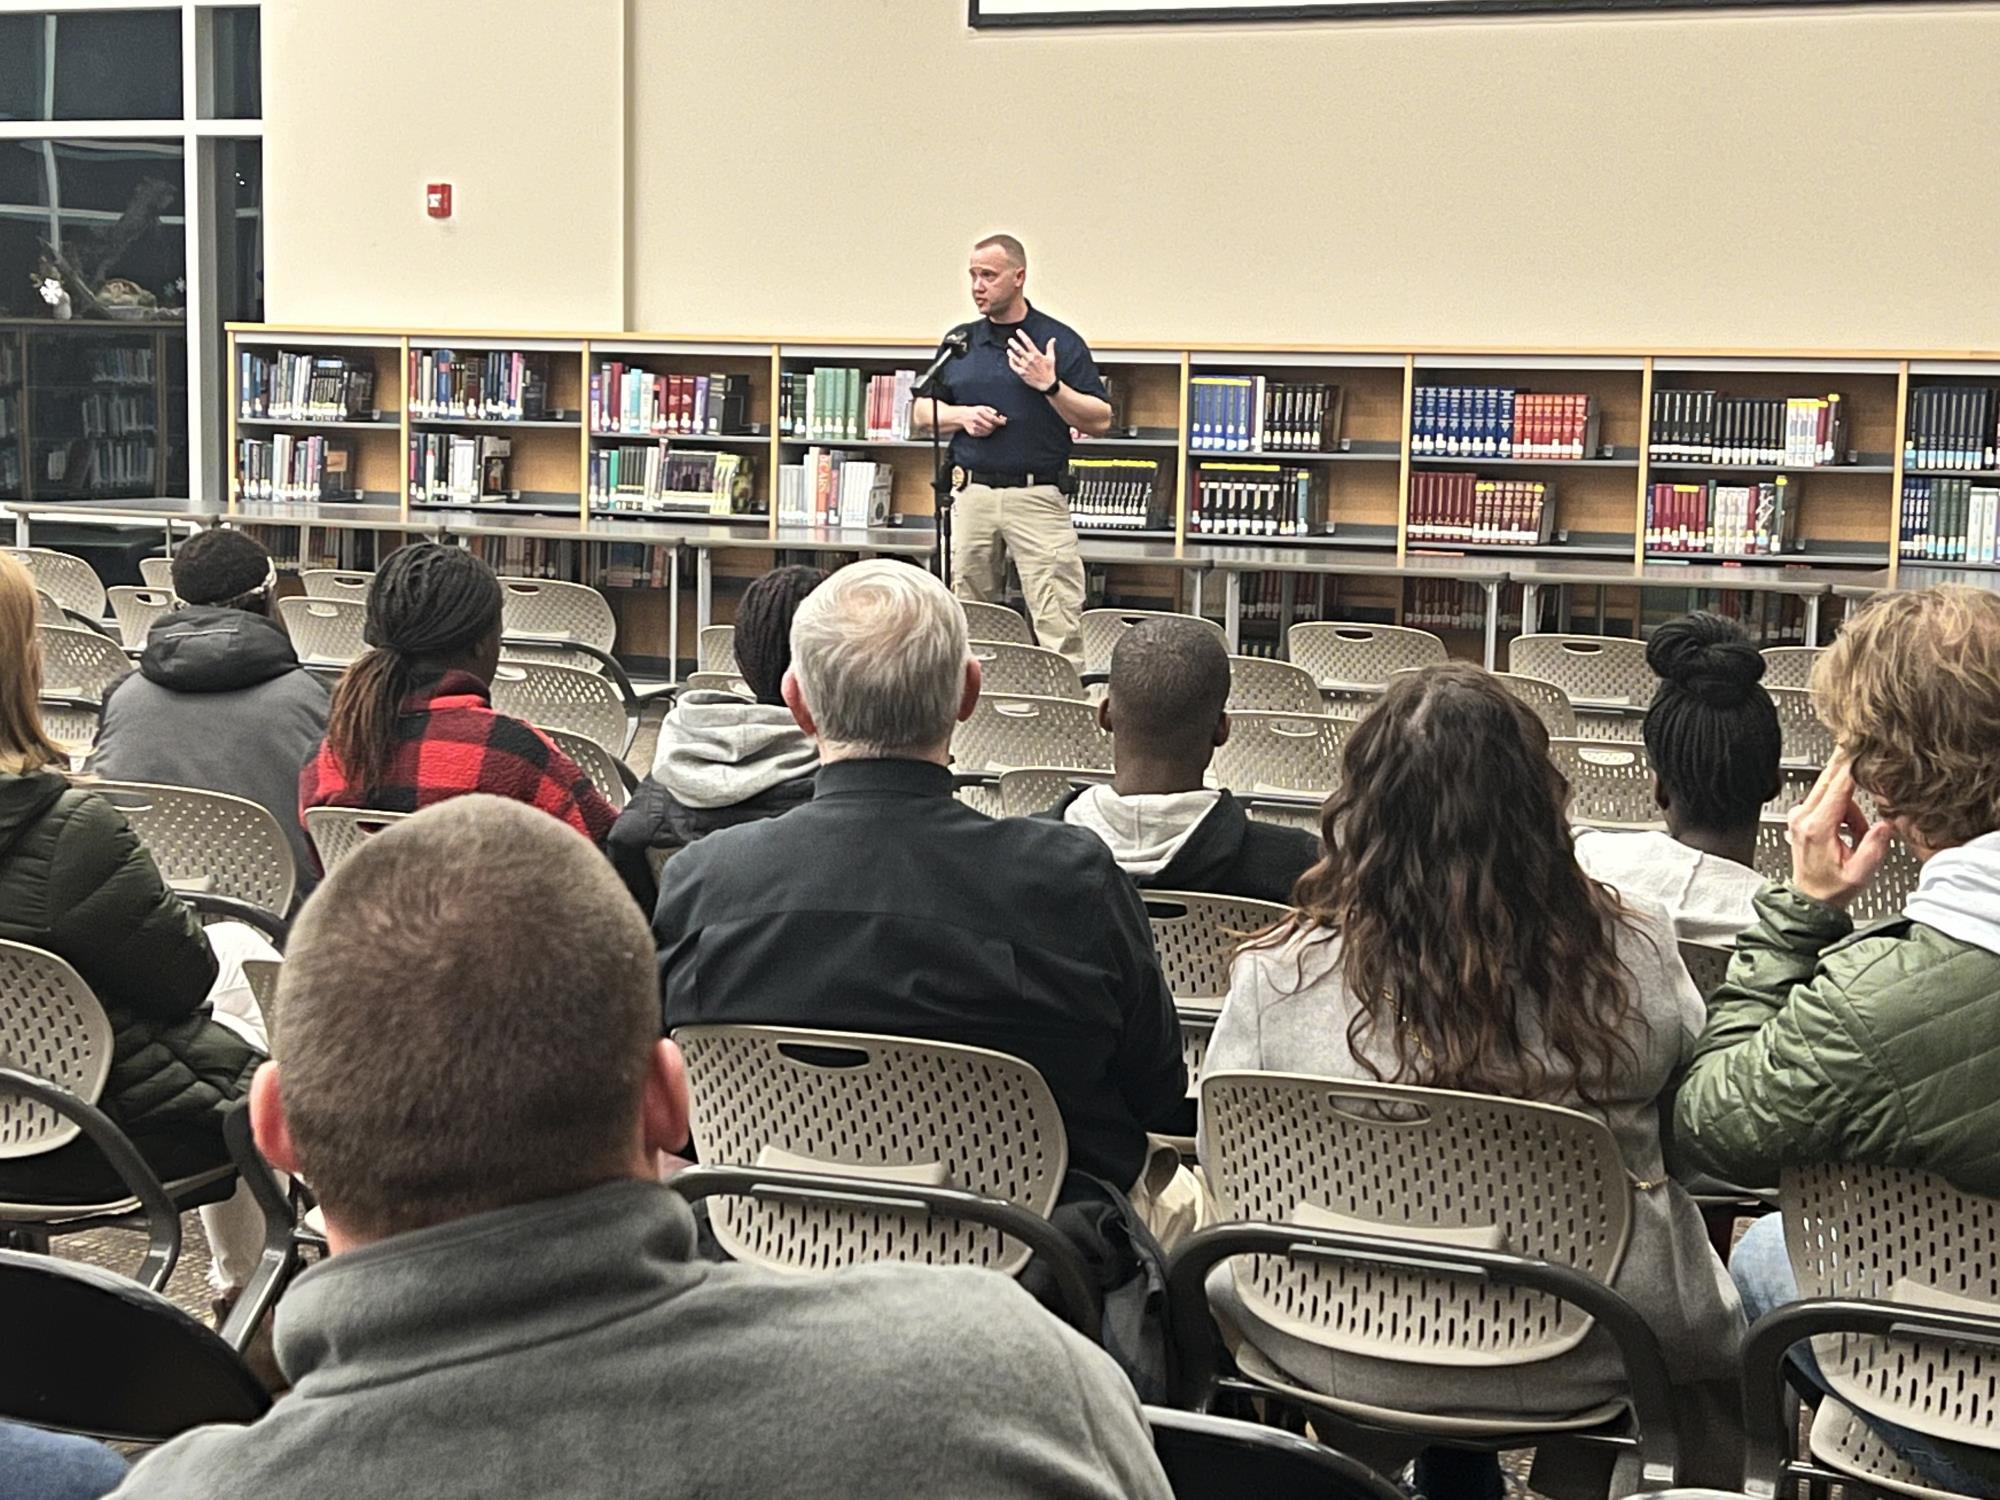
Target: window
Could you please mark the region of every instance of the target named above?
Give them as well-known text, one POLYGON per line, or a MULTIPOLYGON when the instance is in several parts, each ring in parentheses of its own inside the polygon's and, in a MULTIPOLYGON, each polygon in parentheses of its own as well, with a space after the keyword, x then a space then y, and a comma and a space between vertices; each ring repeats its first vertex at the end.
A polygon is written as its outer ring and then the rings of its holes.
POLYGON ((182 115, 182 22, 178 9, 0 13, 0 120, 179 120, 182 115))

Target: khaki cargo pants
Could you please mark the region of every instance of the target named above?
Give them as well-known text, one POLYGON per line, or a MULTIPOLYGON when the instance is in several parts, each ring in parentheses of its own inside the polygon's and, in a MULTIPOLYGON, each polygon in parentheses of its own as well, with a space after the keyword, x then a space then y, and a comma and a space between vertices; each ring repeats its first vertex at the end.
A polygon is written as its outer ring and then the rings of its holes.
POLYGON ((1008 489, 968 483, 956 491, 953 515, 953 584, 958 598, 973 602, 1004 604, 1007 559, 1013 557, 1038 643, 1061 653, 1082 669, 1081 613, 1085 594, 1085 579, 1067 499, 1053 483, 1008 489))

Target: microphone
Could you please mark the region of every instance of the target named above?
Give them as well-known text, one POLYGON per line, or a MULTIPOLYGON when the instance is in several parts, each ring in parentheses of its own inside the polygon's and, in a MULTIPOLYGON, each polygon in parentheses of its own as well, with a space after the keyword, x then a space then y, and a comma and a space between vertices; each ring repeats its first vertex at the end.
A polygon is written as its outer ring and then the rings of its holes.
POLYGON ((969 329, 962 325, 948 332, 941 341, 940 352, 933 362, 914 383, 913 391, 923 392, 951 360, 966 353, 969 346, 969 329))

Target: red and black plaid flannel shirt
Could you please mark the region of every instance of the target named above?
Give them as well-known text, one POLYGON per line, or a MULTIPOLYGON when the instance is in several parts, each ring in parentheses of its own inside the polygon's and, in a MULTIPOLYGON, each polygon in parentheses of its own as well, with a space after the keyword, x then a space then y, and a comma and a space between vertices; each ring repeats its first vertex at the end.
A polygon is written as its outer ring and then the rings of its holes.
POLYGON ((401 708, 395 757, 387 783, 373 787, 354 786, 325 741, 300 774, 300 810, 332 805, 409 813, 464 793, 488 793, 527 803, 556 816, 600 844, 616 819, 615 810, 571 759, 531 725, 492 711, 488 688, 467 672, 453 671, 413 692, 401 708))

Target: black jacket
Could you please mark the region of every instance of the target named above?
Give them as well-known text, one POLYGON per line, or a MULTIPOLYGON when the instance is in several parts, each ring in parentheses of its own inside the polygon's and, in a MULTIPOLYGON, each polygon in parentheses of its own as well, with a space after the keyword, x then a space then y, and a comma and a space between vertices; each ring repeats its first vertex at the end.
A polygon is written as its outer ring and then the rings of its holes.
MULTIPOLYGON (((1294 882, 1323 855, 1321 841, 1308 831, 1253 821, 1229 791, 1222 790, 1214 807, 1205 815, 1165 867, 1157 873, 1134 878, 1140 888, 1233 896, 1291 905, 1294 882)), ((1037 817, 1059 822, 1083 790, 1079 789, 1037 817)))
POLYGON ((1144 1165, 1147 1129, 1173 1120, 1187 1089, 1177 1017, 1157 964, 1143 906, 1101 842, 1087 832, 1030 819, 992 820, 954 800, 952 774, 926 761, 843 761, 820 768, 814 800, 784 817, 715 832, 679 854, 665 868, 655 922, 666 1024, 772 1024, 903 1035, 986 1047, 1022 1058, 1041 1071, 1063 1112, 1072 1166, 1125 1188, 1144 1165))
POLYGON ((720 807, 688 807, 651 776, 644 777, 606 839, 605 849, 613 865, 643 909, 650 913, 657 904, 658 890, 649 856, 654 850, 671 854, 720 829, 779 816, 812 800, 815 779, 810 772, 743 801, 720 807))

